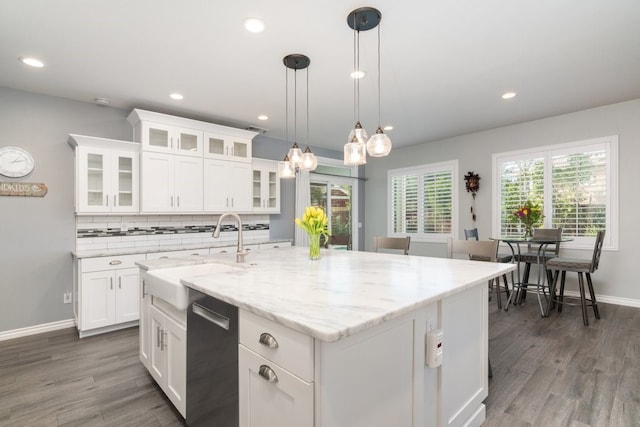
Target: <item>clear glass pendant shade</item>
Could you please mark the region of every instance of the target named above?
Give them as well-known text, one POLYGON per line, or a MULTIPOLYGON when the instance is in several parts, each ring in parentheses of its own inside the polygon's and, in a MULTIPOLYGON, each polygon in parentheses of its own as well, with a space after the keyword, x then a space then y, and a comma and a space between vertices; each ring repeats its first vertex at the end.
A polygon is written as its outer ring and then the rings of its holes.
POLYGON ((364 142, 358 140, 354 135, 354 138, 344 146, 344 164, 350 166, 354 166, 359 165, 366 164, 366 146, 364 142))
POLYGON ((284 156, 284 160, 278 163, 278 171, 281 178, 295 178, 295 167, 290 160, 288 156, 284 156))
POLYGON ((354 137, 360 142, 365 143, 366 143, 368 139, 368 135, 365 129, 364 129, 359 121, 357 121, 355 126, 354 127, 350 132, 347 140, 348 140, 349 143, 353 141, 354 137))
POLYGON ((296 141, 293 145, 292 147, 289 151, 288 156, 291 162, 296 166, 298 166, 302 161, 302 151, 299 147, 296 141))
POLYGON ((309 147, 307 147, 302 155, 302 159, 299 165, 301 170, 312 171, 316 169, 318 162, 317 158, 311 151, 309 147))
POLYGON ((392 147, 392 143, 390 139, 383 131, 380 126, 378 127, 375 134, 368 140, 366 146, 368 154, 373 157, 380 157, 387 156, 390 152, 392 147))

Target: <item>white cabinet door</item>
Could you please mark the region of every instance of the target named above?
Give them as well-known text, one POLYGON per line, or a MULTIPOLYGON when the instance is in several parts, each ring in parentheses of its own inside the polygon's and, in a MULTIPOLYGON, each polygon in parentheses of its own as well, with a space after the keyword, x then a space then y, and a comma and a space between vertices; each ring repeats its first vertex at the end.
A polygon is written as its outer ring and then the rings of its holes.
POLYGON ((124 269, 116 271, 116 280, 117 284, 116 293, 115 316, 115 322, 119 323, 139 320, 139 268, 134 268, 124 269))
POLYGON ((141 182, 141 211, 146 212, 173 212, 173 207, 174 189, 173 184, 174 180, 173 155, 166 154, 147 152, 142 153, 141 173, 142 177, 141 182))
POLYGON ((313 384, 306 382, 243 346, 239 344, 239 404, 240 410, 239 419, 241 427, 270 427, 274 426, 285 427, 297 427, 314 426, 314 399, 313 384))
POLYGON ((139 154, 130 152, 114 151, 111 155, 110 171, 112 172, 110 190, 113 200, 111 212, 137 212, 139 208, 139 154))
POLYGON ((260 159, 253 159, 252 176, 252 211, 258 213, 280 213, 280 179, 278 173, 277 162, 260 159))
POLYGON ((175 198, 174 209, 178 211, 203 211, 203 160, 199 158, 183 156, 174 156, 174 186, 175 198))
POLYGON ((149 311, 151 342, 151 347, 149 351, 149 371, 157 383, 162 387, 165 382, 166 364, 164 348, 163 332, 165 315, 159 310, 155 306, 151 305, 149 311))
POLYGON ((178 323, 166 315, 164 326, 164 340, 166 340, 166 347, 164 351, 166 359, 166 379, 165 392, 174 405, 184 417, 186 409, 186 327, 178 323))
POLYGON ((139 352, 140 360, 149 371, 149 352, 151 344, 151 330, 149 313, 151 296, 147 294, 147 285, 142 277, 139 298, 140 303, 139 316, 139 352))
POLYGON ((115 323, 115 295, 114 284, 115 274, 110 271, 100 271, 96 272, 82 273, 81 316, 81 323, 80 328, 84 330, 97 328, 110 325, 115 323))
POLYGON ((246 212, 250 211, 251 201, 251 170, 248 164, 230 162, 222 160, 204 159, 204 210, 208 212, 222 212, 231 210, 239 212, 246 212))

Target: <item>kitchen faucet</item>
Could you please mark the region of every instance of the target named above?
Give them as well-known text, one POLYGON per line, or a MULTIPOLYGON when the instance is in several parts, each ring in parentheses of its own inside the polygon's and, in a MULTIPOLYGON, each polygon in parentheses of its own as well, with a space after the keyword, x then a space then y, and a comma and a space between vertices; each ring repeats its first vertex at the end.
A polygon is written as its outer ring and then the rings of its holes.
POLYGON ((215 230, 212 235, 213 238, 219 238, 220 234, 221 227, 221 223, 224 218, 228 216, 232 216, 237 219, 238 225, 238 242, 236 256, 236 263, 243 263, 244 259, 248 252, 244 249, 243 244, 242 230, 243 228, 242 221, 240 217, 237 213, 233 212, 226 212, 221 214, 218 220, 215 230))

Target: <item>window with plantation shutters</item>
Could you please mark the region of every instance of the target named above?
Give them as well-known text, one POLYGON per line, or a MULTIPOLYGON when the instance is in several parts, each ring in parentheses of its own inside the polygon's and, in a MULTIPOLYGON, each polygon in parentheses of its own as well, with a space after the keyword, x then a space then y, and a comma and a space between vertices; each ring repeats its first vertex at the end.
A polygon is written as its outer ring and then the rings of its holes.
POLYGON ((572 242, 563 243, 563 247, 592 248, 594 237, 599 229, 607 229, 605 248, 617 250, 617 215, 618 209, 617 166, 617 136, 537 148, 533 151, 525 151, 495 154, 494 159, 495 182, 494 191, 497 201, 494 205, 494 227, 501 236, 520 236, 524 230, 513 214, 528 200, 542 207, 544 215, 542 228, 562 228, 564 237, 573 238, 572 242))
POLYGON ((455 201, 455 191, 453 180, 457 170, 457 162, 448 162, 409 168, 392 170, 388 171, 389 195, 389 213, 388 236, 409 236, 418 241, 444 241, 453 234, 456 210, 455 201))

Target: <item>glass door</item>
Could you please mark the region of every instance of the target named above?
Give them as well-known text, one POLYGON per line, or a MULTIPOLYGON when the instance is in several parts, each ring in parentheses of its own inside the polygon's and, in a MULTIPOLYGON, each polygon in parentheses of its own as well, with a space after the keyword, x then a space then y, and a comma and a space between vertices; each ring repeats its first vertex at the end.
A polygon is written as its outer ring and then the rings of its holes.
POLYGON ((334 249, 353 250, 354 234, 353 232, 355 219, 353 213, 353 184, 348 180, 341 178, 330 178, 321 180, 315 179, 312 175, 310 187, 310 198, 312 206, 320 206, 325 210, 329 219, 329 228, 331 235, 328 242, 324 242, 328 248, 334 249))

